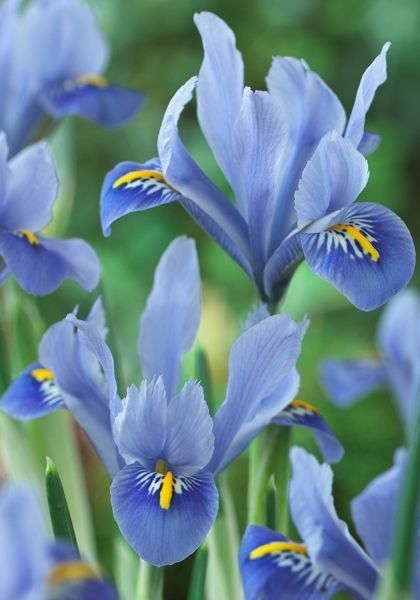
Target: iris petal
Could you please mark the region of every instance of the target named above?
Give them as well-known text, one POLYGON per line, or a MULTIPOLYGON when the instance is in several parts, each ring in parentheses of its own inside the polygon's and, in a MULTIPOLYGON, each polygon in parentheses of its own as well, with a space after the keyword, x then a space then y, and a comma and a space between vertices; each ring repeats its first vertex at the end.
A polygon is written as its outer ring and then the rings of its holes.
POLYGON ((158 566, 179 562, 194 552, 204 540, 216 516, 218 507, 218 496, 212 475, 206 471, 191 477, 173 477, 169 509, 161 506, 161 495, 165 478, 162 474, 144 469, 137 462, 123 468, 113 481, 111 488, 111 499, 115 518, 123 535, 136 552, 146 561, 158 566))

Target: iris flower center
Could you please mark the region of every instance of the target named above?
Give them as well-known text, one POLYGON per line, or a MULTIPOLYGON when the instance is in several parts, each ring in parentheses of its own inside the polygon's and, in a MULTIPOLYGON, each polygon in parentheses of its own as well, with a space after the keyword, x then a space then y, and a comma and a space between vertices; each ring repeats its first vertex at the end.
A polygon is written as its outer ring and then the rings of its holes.
POLYGON ((40 242, 37 236, 32 232, 26 229, 22 229, 18 230, 18 235, 19 235, 27 240, 31 245, 36 246, 40 246, 40 242))

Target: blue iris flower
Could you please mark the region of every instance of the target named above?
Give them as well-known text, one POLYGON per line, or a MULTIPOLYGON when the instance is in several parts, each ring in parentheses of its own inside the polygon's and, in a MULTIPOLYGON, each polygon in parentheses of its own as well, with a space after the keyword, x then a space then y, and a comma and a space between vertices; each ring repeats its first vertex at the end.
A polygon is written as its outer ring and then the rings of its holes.
POLYGON ((29 485, 21 484, 17 485, 5 484, 0 491, 0 556, 2 568, 0 582, 0 598, 10 600, 69 600, 74 597, 80 600, 90 600, 95 597, 104 600, 117 600, 117 595, 108 583, 99 577, 93 568, 81 558, 75 549, 62 542, 54 542, 47 536, 47 527, 42 515, 37 497, 29 485))
POLYGON ((2 92, 0 100, 0 129, 7 133, 12 154, 18 151, 42 132, 48 118, 59 119, 69 115, 79 115, 96 122, 105 127, 115 127, 124 123, 139 110, 144 100, 143 95, 136 91, 109 83, 102 75, 109 58, 109 49, 98 27, 95 15, 88 5, 78 0, 31 0, 26 8, 20 11, 20 0, 5 0, 0 7, 0 88, 2 92))
POLYGON ((379 323, 377 335, 378 357, 349 360, 331 359, 324 361, 321 367, 321 379, 326 391, 337 405, 343 407, 352 405, 358 399, 367 395, 378 387, 387 386, 392 389, 398 412, 408 435, 415 419, 420 390, 420 296, 415 290, 407 289, 400 293, 387 305, 379 323))
POLYGON ((246 328, 231 350, 226 398, 214 416, 210 416, 200 384, 190 379, 180 390, 181 360, 194 342, 200 319, 201 294, 198 262, 194 241, 179 237, 169 247, 162 257, 155 273, 154 285, 141 320, 138 349, 144 379, 139 388, 131 386, 122 400, 117 392, 112 355, 105 341, 106 330, 101 302, 97 301, 86 321, 79 320, 73 315, 49 328, 41 342, 38 362, 31 365, 14 381, 1 400, 0 408, 19 420, 35 418, 61 408, 68 408, 86 431, 113 480, 111 494, 115 517, 123 534, 136 551, 147 561, 159 565, 180 561, 194 551, 203 541, 217 514, 218 496, 214 478, 236 458, 259 432, 270 423, 302 426, 312 430, 327 460, 340 460, 342 453, 341 446, 313 406, 295 400, 300 380, 295 366, 306 324, 299 325, 286 316, 268 316, 264 308, 249 316, 246 328))
POLYGON ((142 164, 127 162, 118 165, 105 177, 101 198, 101 220, 104 234, 109 236, 112 223, 123 215, 175 201, 179 202, 196 221, 249 275, 263 300, 274 302, 281 297, 299 263, 305 260, 314 272, 331 283, 361 310, 370 310, 384 303, 409 281, 414 267, 414 248, 408 229, 397 216, 386 208, 372 203, 354 203, 368 181, 368 166, 363 155, 373 151, 379 143, 378 136, 365 132, 365 118, 378 86, 386 80, 387 43, 362 77, 351 114, 347 122, 343 107, 331 89, 300 59, 275 57, 267 78, 268 92, 244 89, 243 63, 232 32, 222 20, 210 13, 200 13, 194 17, 204 45, 204 60, 197 78, 192 78, 178 90, 167 108, 158 137, 158 157, 142 164), (178 121, 185 106, 191 99, 196 87, 198 119, 203 133, 235 196, 235 206, 206 175, 189 154, 178 133, 178 121))
MULTIPOLYGON (((351 509, 357 532, 366 547, 367 553, 351 535, 346 524, 338 517, 334 507, 332 492, 333 473, 327 464, 320 465, 315 458, 300 448, 292 448, 291 455, 293 470, 289 499, 293 520, 303 542, 294 542, 281 534, 266 528, 252 525, 246 530, 241 546, 239 559, 246 600, 277 600, 280 594, 289 600, 326 600, 342 589, 348 590, 352 597, 370 600, 378 584, 382 568, 390 555, 392 525, 406 457, 405 450, 397 450, 393 467, 373 480, 358 497, 353 500, 351 509)), ((420 583, 417 569, 417 580, 413 581, 413 586, 418 595, 420 583)))
POLYGON ((0 265, 0 284, 11 274, 24 290, 35 295, 43 295, 52 292, 66 279, 72 279, 87 291, 94 289, 98 284, 100 273, 99 261, 93 249, 85 242, 79 239, 57 240, 37 234, 50 223, 52 216, 52 207, 57 195, 58 183, 52 158, 45 143, 41 142, 28 147, 8 161, 8 149, 5 134, 0 132, 0 256, 4 261, 0 265))

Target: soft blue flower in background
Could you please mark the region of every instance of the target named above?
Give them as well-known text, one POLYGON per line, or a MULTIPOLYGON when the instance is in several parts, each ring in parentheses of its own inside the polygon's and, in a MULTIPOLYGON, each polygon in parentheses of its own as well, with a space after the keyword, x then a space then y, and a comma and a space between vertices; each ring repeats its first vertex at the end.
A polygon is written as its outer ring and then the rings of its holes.
POLYGON ((320 369, 321 381, 327 393, 337 405, 343 407, 350 406, 356 401, 382 386, 389 386, 393 393, 399 414, 408 435, 416 417, 416 407, 419 401, 420 367, 420 298, 418 292, 412 289, 407 289, 402 292, 388 304, 382 315, 378 326, 377 339, 378 357, 345 360, 335 359, 325 360, 320 369))
POLYGON ((135 114, 140 108, 144 99, 141 93, 127 88, 111 84, 102 75, 109 60, 109 49, 100 31, 93 10, 86 4, 78 0, 31 0, 25 8, 20 10, 20 0, 5 0, 0 7, 0 130, 7 132, 12 155, 36 137, 44 133, 47 118, 60 119, 69 115, 80 115, 108 128, 121 125, 135 114))
POLYGON ((117 596, 109 584, 102 580, 88 564, 81 559, 77 551, 63 542, 53 542, 47 534, 47 529, 36 496, 29 485, 4 484, 0 489, 0 557, 2 568, 2 575, 0 579, 0 599, 6 600, 90 600, 97 598, 103 600, 117 600, 117 596))
POLYGON ((195 339, 200 319, 200 281, 197 255, 193 241, 179 237, 168 248, 157 267, 153 288, 142 316, 138 348, 144 380, 139 388, 131 386, 123 400, 118 397, 111 352, 105 343, 106 328, 101 304, 97 301, 86 321, 80 321, 73 315, 51 327, 41 341, 39 362, 32 364, 14 381, 1 400, 0 408, 17 419, 32 419, 61 408, 68 408, 86 431, 113 480, 111 491, 114 514, 122 532, 133 547, 145 560, 158 565, 180 561, 194 551, 202 542, 216 516, 218 500, 214 477, 230 464, 267 424, 299 425, 312 430, 327 460, 340 460, 343 450, 315 408, 294 399, 300 383, 295 365, 306 323, 299 325, 286 316, 268 317, 265 307, 249 316, 245 331, 232 347, 229 363, 229 377, 225 401, 212 419, 209 413, 200 384, 190 379, 179 392, 182 356, 189 350, 195 339), (99 372, 98 361, 102 367, 105 377, 99 372))
POLYGON ((346 123, 344 108, 333 92, 304 62, 293 58, 275 57, 267 79, 268 93, 244 88, 242 57, 236 48, 234 34, 221 19, 210 13, 200 13, 194 17, 202 38, 205 54, 198 78, 192 78, 178 90, 167 108, 158 138, 159 157, 143 164, 128 162, 117 165, 105 178, 101 198, 101 220, 104 234, 109 236, 112 223, 121 216, 177 200, 205 230, 241 266, 254 282, 263 300, 274 302, 281 297, 299 263, 305 259, 314 272, 327 280, 361 310, 370 310, 384 303, 409 281, 414 267, 414 247, 408 230, 396 215, 382 206, 370 203, 354 203, 368 181, 368 167, 363 155, 374 150, 379 142, 378 136, 365 132, 365 117, 378 86, 385 81, 387 44, 363 75, 350 116, 346 123), (235 196, 236 206, 212 183, 188 153, 178 134, 178 119, 197 87, 197 113, 202 131, 235 196))
POLYGON ((45 143, 41 142, 28 147, 8 161, 8 148, 5 134, 0 132, 0 256, 5 263, 0 265, 0 284, 11 274, 24 290, 35 295, 43 295, 53 292, 66 279, 72 279, 87 291, 93 290, 99 282, 100 270, 99 260, 90 245, 79 239, 58 240, 38 235, 52 220, 52 208, 57 195, 58 183, 53 161, 45 143))
MULTIPOLYGON (((323 600, 331 597, 341 589, 345 589, 355 598, 371 599, 378 582, 381 568, 389 557, 392 526, 405 458, 405 450, 397 451, 393 467, 373 480, 360 495, 353 500, 351 508, 358 535, 364 542, 368 555, 350 534, 347 525, 338 518, 333 504, 332 489, 333 473, 327 464, 320 465, 315 458, 302 449, 296 447, 291 450, 293 474, 290 486, 289 503, 294 523, 304 543, 295 543, 281 534, 259 526, 249 525, 242 541, 239 559, 246 600, 276 600, 281 594, 289 600, 323 600)), ((415 582, 416 590, 419 582, 415 582)))

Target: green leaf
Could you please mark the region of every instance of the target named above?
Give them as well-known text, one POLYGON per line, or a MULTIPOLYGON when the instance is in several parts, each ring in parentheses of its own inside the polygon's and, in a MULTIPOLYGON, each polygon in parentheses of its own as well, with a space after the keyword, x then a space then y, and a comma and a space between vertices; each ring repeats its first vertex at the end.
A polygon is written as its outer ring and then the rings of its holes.
POLYGON ((197 551, 195 558, 188 596, 188 600, 202 600, 204 596, 206 577, 208 558, 208 550, 205 544, 197 551))
POLYGON ((200 381, 204 391, 205 398, 211 413, 215 410, 214 402, 213 389, 209 365, 206 353, 202 347, 199 344, 196 349, 195 356, 195 370, 196 378, 200 381))
POLYGON ((58 471, 53 461, 47 456, 47 466, 45 476, 45 482, 47 498, 50 516, 54 534, 57 539, 65 540, 78 550, 77 542, 71 518, 64 491, 58 471))

